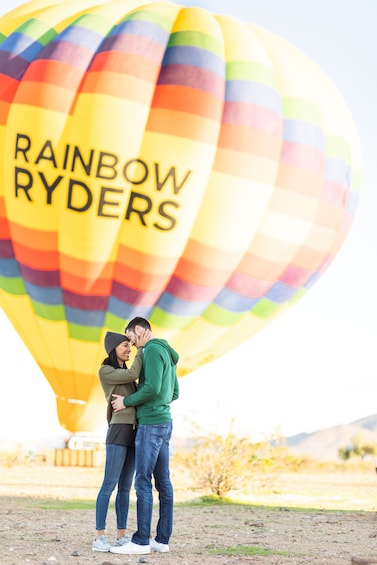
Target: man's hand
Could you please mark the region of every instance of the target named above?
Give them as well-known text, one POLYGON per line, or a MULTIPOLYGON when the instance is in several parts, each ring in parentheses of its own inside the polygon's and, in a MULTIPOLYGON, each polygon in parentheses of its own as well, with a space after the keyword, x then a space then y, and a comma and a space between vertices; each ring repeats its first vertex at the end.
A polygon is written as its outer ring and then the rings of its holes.
POLYGON ((124 396, 123 396, 116 394, 112 394, 113 399, 111 402, 114 413, 122 410, 126 408, 125 407, 123 403, 124 396))

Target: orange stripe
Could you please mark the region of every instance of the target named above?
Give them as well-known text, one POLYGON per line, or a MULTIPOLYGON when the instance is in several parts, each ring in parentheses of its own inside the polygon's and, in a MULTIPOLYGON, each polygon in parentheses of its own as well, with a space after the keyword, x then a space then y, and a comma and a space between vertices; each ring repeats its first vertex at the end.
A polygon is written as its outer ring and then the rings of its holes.
POLYGON ((0 239, 5 239, 10 240, 11 238, 10 232, 9 225, 8 221, 4 218, 0 217, 0 239))
POLYGON ((35 83, 41 83, 44 85, 55 85, 76 91, 82 79, 83 71, 66 63, 60 61, 38 60, 34 60, 25 73, 23 80, 24 81, 35 83))
POLYGON ((156 63, 141 56, 136 54, 127 53, 127 55, 123 52, 112 51, 112 52, 101 53, 96 56, 90 68, 88 75, 92 73, 99 73, 103 72, 116 73, 134 76, 154 84, 156 82, 160 68, 156 63))
POLYGON ((15 103, 35 106, 62 112, 67 114, 70 113, 75 97, 75 93, 68 89, 53 85, 23 81, 20 85, 14 100, 15 103))
POLYGON ((25 265, 40 270, 52 271, 59 269, 59 254, 56 252, 48 252, 30 248, 23 245, 13 240, 13 246, 16 259, 25 265))
POLYGON ((121 75, 117 73, 105 72, 93 73, 88 74, 83 82, 80 92, 85 93, 94 93, 105 94, 129 100, 137 101, 141 104, 150 105, 153 94, 154 85, 131 76, 121 75))
POLYGON ((178 258, 176 257, 162 257, 141 252, 122 245, 118 248, 117 265, 124 266, 132 266, 142 272, 156 276, 165 276, 173 271, 178 258))
POLYGON ((12 102, 13 99, 19 85, 19 81, 4 74, 0 72, 0 100, 8 102, 12 102))
POLYGON ((326 257, 327 253, 305 246, 301 246, 298 250, 292 261, 296 265, 300 267, 309 271, 314 272, 318 271, 322 264, 325 257, 326 257))
POLYGON ((282 146, 281 138, 260 130, 233 125, 227 124, 223 124, 221 129, 218 146, 239 151, 256 154, 267 158, 276 160, 280 159, 280 155, 282 146))
POLYGON ((31 248, 42 251, 56 252, 57 248, 57 239, 58 237, 56 232, 40 231, 33 229, 26 228, 11 221, 10 225, 13 240, 19 242, 22 246, 26 241, 29 249, 31 248))
POLYGON ((299 192, 304 195, 309 195, 319 199, 322 193, 324 180, 322 176, 313 174, 309 171, 281 163, 276 181, 276 185, 291 191, 299 192))
POLYGON ((61 268, 64 273, 71 275, 77 275, 77 273, 83 274, 84 272, 87 276, 84 278, 90 278, 90 273, 95 271, 96 277, 100 274, 102 279, 111 279, 114 267, 114 263, 110 262, 109 263, 97 262, 89 262, 85 260, 72 257, 65 254, 61 254, 60 258, 61 268))
POLYGON ((277 160, 269 158, 262 159, 258 156, 254 160, 252 154, 229 149, 218 148, 213 169, 217 172, 268 184, 275 183, 276 176, 279 164, 277 160))
POLYGON ((11 104, 8 102, 3 102, 1 99, 0 101, 0 124, 5 125, 7 121, 8 116, 10 107, 11 104))
POLYGON ((315 219, 315 223, 323 226, 327 226, 339 230, 343 220, 344 216, 344 209, 338 206, 324 202, 320 202, 318 206, 316 213, 315 219))
POLYGON ((172 110, 156 109, 152 109, 147 126, 146 130, 164 134, 191 139, 197 141, 217 145, 217 141, 219 129, 219 124, 214 121, 212 122, 207 119, 182 112, 172 110))
POLYGON ((171 273, 159 274, 142 272, 125 265, 117 264, 115 267, 114 276, 114 280, 138 291, 157 291, 162 292, 170 279, 171 273))
POLYGON ((167 109, 190 113, 203 116, 213 120, 221 121, 223 108, 223 101, 207 93, 191 88, 179 86, 162 85, 157 87, 151 108, 167 109))
POLYGON ((196 264, 205 266, 210 269, 221 270, 222 266, 232 263, 233 265, 235 256, 237 257, 239 253, 224 250, 207 246, 193 240, 189 240, 182 257, 188 261, 196 264))
POLYGON ((61 287, 71 292, 82 294, 86 296, 108 296, 111 294, 112 284, 112 279, 98 278, 93 279, 87 278, 62 271, 61 274, 61 287))
POLYGON ((177 266, 175 274, 179 278, 187 282, 197 284, 199 283, 204 286, 204 280, 205 282, 205 286, 223 286, 229 277, 229 270, 219 269, 197 264, 182 257, 177 266))

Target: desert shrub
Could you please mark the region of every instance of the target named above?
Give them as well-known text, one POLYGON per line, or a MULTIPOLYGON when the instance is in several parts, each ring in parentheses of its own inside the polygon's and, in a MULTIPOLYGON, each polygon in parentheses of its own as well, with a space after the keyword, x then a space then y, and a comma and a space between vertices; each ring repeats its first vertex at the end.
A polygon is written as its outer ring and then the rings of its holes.
POLYGON ((174 455, 175 462, 184 466, 189 472, 194 483, 195 487, 222 499, 231 491, 239 490, 249 485, 251 480, 258 474, 271 478, 272 473, 277 473, 289 466, 298 464, 298 459, 289 454, 282 437, 278 435, 268 440, 252 443, 249 438, 239 437, 230 430, 226 436, 218 435, 213 433, 206 435, 198 435, 193 438, 190 444, 174 455))

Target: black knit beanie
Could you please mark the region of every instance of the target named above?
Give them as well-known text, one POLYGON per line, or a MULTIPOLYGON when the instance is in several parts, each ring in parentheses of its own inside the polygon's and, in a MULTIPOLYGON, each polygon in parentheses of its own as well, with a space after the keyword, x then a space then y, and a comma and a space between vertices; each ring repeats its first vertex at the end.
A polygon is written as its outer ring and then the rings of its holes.
POLYGON ((107 352, 108 356, 112 350, 116 348, 119 344, 125 341, 129 341, 127 337, 123 334, 108 331, 105 336, 104 344, 106 352, 107 352))

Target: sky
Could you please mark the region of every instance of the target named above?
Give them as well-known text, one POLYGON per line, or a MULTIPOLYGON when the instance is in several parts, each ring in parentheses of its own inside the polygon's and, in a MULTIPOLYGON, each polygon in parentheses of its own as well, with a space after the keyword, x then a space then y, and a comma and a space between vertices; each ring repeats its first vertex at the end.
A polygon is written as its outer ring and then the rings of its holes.
MULTIPOLYGON (((185 0, 177 4, 202 6, 215 13, 227 13, 263 27, 291 42, 319 65, 337 87, 348 105, 358 130, 363 158, 362 188, 355 219, 351 231, 337 256, 326 272, 306 296, 265 329, 223 357, 180 380, 180 399, 172 405, 175 436, 186 436, 198 432, 226 433, 231 431, 255 440, 279 433, 286 437, 348 423, 377 413, 376 388, 377 364, 376 346, 377 336, 377 306, 374 289, 377 279, 377 196, 376 151, 377 113, 375 101, 377 88, 375 57, 377 50, 377 2, 373 0, 283 0, 205 0, 192 2, 185 0)), ((68 434, 59 427, 52 390, 0 308, 0 353, 1 357, 0 440, 19 443, 47 441, 46 437, 62 438, 68 434)), ((21 3, 16 0, 0 0, 0 15, 21 3)))

